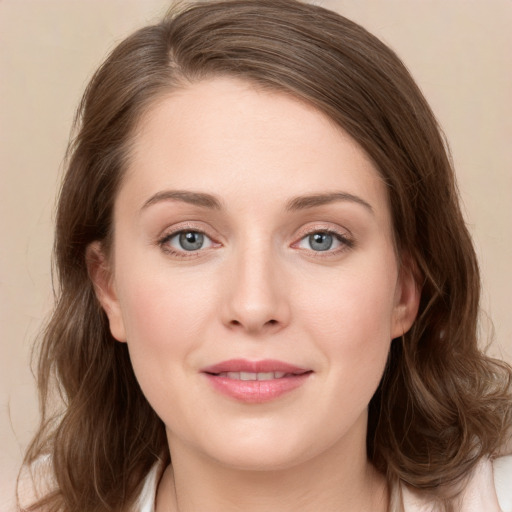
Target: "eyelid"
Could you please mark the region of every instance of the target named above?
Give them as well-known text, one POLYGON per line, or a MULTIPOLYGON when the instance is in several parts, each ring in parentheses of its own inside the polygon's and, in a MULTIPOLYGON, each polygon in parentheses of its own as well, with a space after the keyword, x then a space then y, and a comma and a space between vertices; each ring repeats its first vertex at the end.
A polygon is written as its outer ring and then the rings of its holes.
POLYGON ((172 226, 164 230, 161 235, 158 236, 157 245, 166 253, 183 258, 187 258, 200 256, 200 253, 205 252, 209 249, 219 247, 223 244, 217 242, 216 237, 212 235, 209 229, 205 228, 202 223, 198 224, 193 222, 187 221, 172 226), (191 251, 181 250, 167 244, 171 239, 180 234, 188 232, 194 232, 199 233, 206 237, 212 243, 209 247, 191 251))
MULTIPOLYGON (((221 247, 223 244, 217 241, 218 237, 212 234, 210 229, 201 222, 197 222, 186 221, 172 226, 164 230, 157 240, 157 245, 165 252, 178 257, 183 258, 199 257, 203 253, 208 251, 209 249, 221 247), (201 234, 208 238, 211 243, 209 247, 199 249, 191 251, 181 250, 166 244, 169 240, 183 232, 196 232, 201 234)), ((354 247, 355 243, 354 238, 348 229, 335 226, 328 224, 315 224, 304 227, 299 230, 291 247, 305 251, 317 257, 329 257, 338 254, 354 247), (316 251, 312 249, 297 247, 305 238, 316 233, 326 233, 332 235, 338 240, 341 245, 334 249, 328 249, 324 251, 316 251)))
POLYGON ((349 230, 339 228, 324 224, 322 225, 317 224, 315 225, 311 225, 303 229, 301 229, 297 235, 297 240, 290 246, 292 247, 312 253, 317 257, 328 257, 339 253, 354 247, 355 243, 354 237, 352 235, 349 230), (307 249, 298 247, 298 244, 302 242, 306 237, 316 233, 324 233, 332 235, 341 243, 341 246, 332 250, 331 249, 323 251, 315 251, 312 249, 307 249))

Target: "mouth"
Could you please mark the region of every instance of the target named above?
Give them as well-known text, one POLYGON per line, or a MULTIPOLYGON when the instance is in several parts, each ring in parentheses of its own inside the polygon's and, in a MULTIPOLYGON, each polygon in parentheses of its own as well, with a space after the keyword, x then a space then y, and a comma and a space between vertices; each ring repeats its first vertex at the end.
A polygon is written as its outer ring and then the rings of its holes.
POLYGON ((280 372, 260 372, 256 373, 250 372, 222 372, 215 374, 216 373, 210 374, 220 377, 224 377, 230 379, 246 381, 265 381, 295 376, 300 374, 280 372))
POLYGON ((238 359, 227 361, 202 369, 201 373, 206 376, 209 383, 216 391, 237 401, 248 403, 261 403, 270 401, 299 388, 306 382, 313 371, 309 369, 302 368, 280 361, 273 360, 251 361, 238 359))

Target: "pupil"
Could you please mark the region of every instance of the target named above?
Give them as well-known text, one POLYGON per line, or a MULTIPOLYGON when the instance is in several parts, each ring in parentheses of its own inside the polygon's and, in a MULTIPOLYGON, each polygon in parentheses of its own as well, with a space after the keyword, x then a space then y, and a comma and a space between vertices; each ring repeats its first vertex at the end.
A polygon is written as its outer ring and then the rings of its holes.
POLYGON ((327 250, 331 248, 333 241, 333 236, 327 233, 316 233, 309 236, 309 240, 311 248, 318 251, 323 251, 327 250))
POLYGON ((184 250, 191 251, 197 250, 201 248, 203 244, 204 237, 201 233, 195 232, 186 232, 180 234, 179 241, 181 246, 184 250))

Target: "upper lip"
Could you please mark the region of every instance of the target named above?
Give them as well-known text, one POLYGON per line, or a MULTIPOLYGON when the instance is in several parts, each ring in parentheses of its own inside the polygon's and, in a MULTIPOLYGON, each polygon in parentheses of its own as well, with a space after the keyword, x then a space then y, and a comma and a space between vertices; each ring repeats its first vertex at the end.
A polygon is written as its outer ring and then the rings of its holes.
POLYGON ((225 372, 247 372, 254 373, 281 372, 295 374, 302 374, 311 371, 311 370, 299 367, 282 361, 266 359, 266 360, 253 361, 242 359, 231 359, 203 368, 201 371, 205 373, 217 374, 225 372))

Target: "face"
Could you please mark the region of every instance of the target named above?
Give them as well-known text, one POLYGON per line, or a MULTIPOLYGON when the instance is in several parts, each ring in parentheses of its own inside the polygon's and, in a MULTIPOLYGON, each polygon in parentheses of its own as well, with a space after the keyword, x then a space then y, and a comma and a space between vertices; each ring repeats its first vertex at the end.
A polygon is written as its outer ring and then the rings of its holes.
MULTIPOLYGON (((239 468, 284 468, 365 441, 367 406, 383 374, 391 340, 409 329, 417 309, 417 291, 410 273, 399 271, 386 189, 370 159, 352 139, 316 109, 284 94, 260 90, 247 83, 228 78, 200 82, 159 100, 146 114, 135 136, 132 158, 115 203, 113 249, 108 261, 108 280, 96 268, 92 272, 99 298, 107 312, 114 338, 127 343, 135 373, 143 392, 167 428, 171 452, 181 446, 223 464, 239 468)), ((89 251, 102 253, 96 244, 89 251)))

